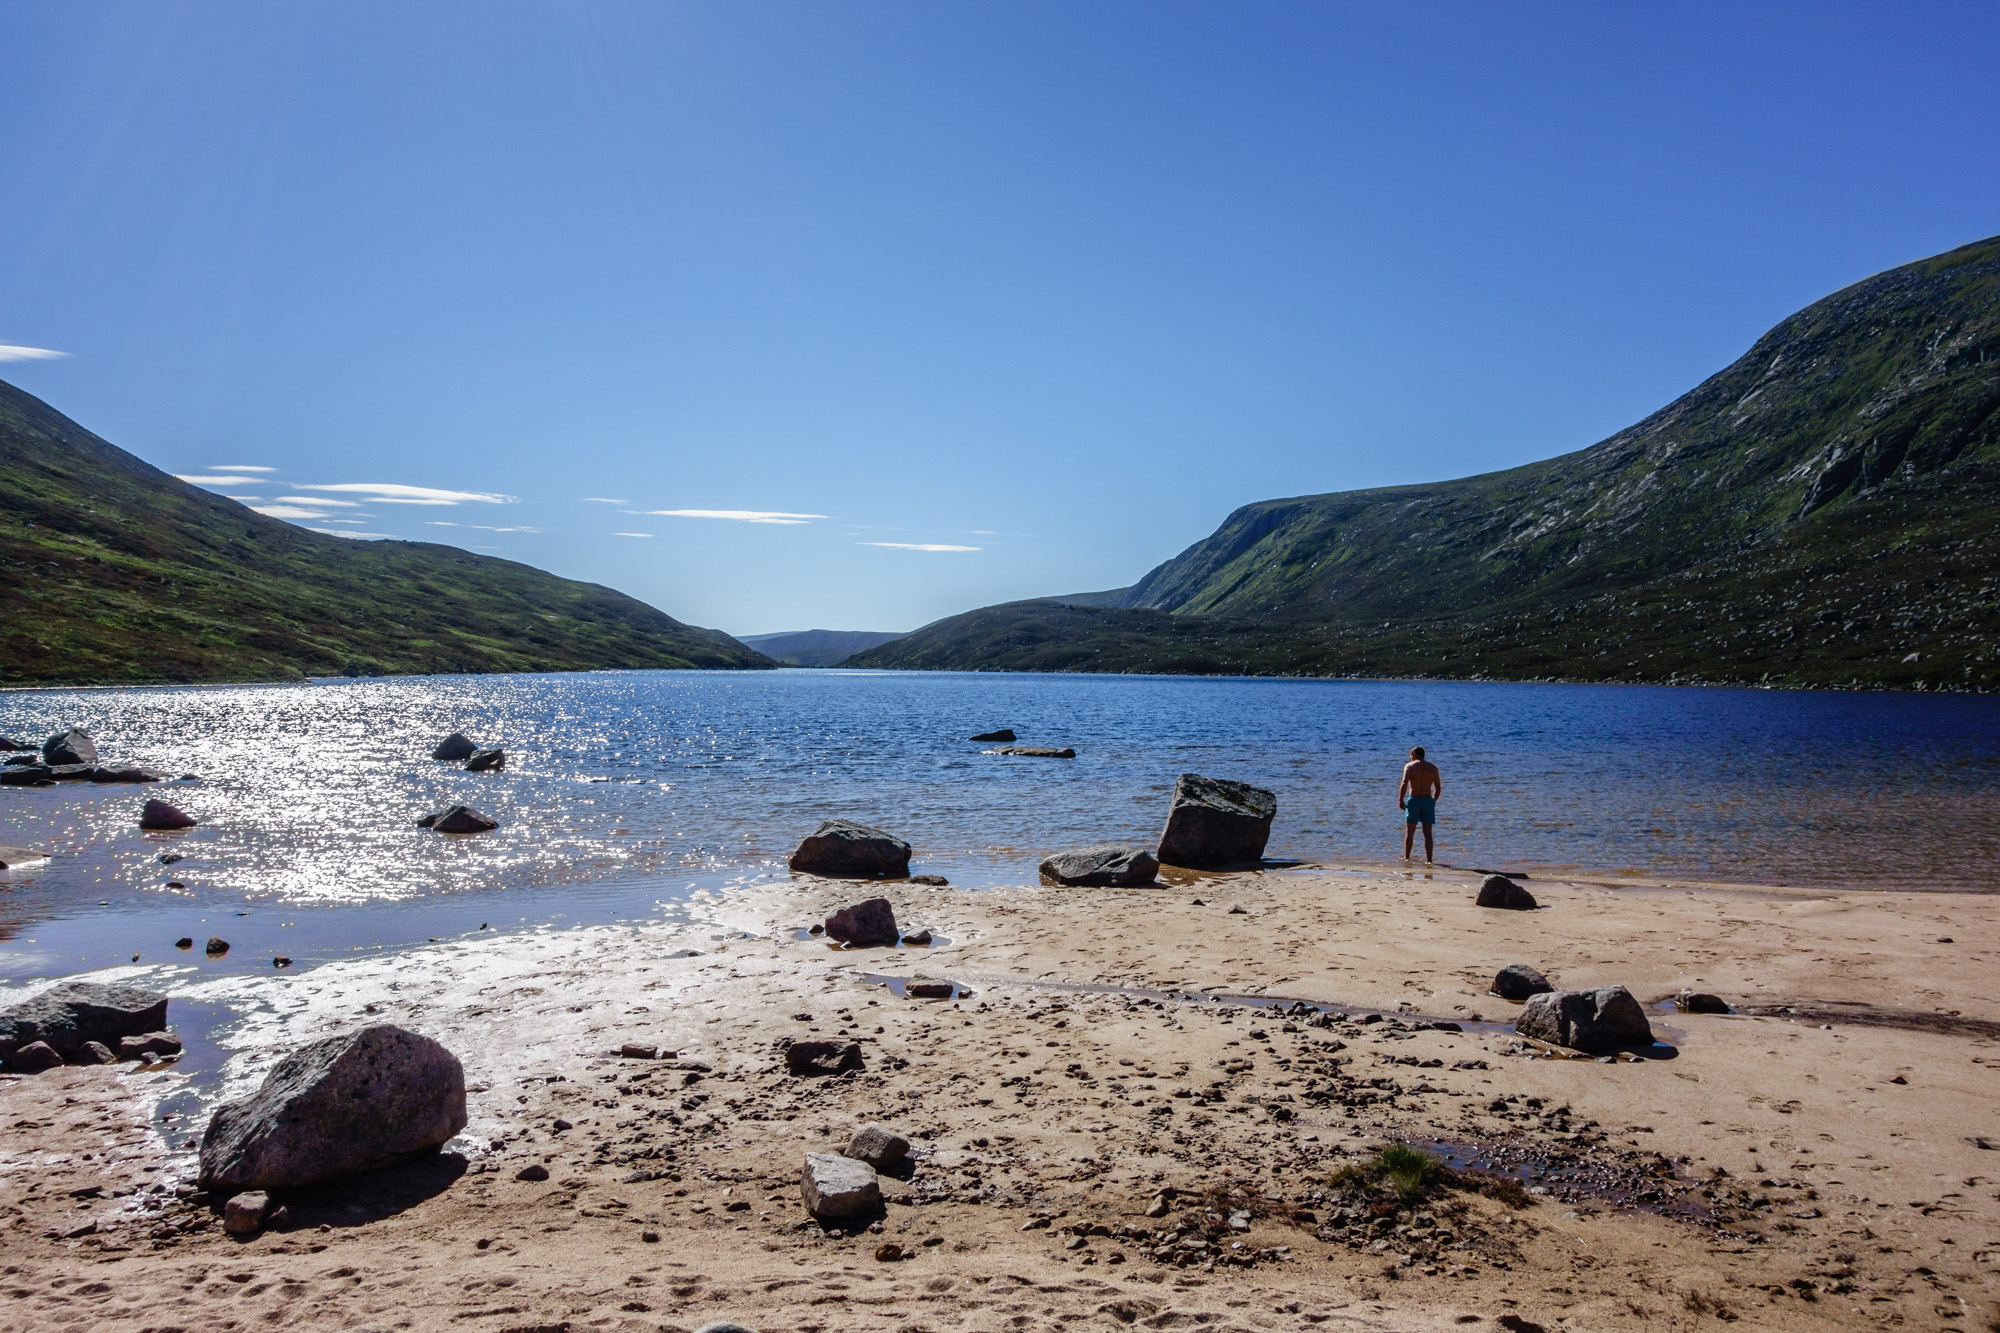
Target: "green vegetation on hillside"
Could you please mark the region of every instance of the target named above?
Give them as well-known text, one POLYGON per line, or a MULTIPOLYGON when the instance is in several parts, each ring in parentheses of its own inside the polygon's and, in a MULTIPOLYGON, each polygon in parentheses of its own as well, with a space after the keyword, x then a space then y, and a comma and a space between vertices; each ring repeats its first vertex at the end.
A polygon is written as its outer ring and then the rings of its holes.
POLYGON ((1216 532, 1120 594, 1009 604, 952 618, 849 660, 856 666, 1594 680, 1661 680, 1974 689, 2000 686, 2000 543, 1993 534, 2000 486, 2000 237, 1879 275, 1826 298, 1778 325, 1737 362, 1648 419, 1586 450, 1504 472, 1447 482, 1260 502, 1235 511, 1216 532))
POLYGON ((521 564, 441 545, 335 538, 283 523, 167 475, 100 439, 25 392, 0 382, 0 571, 0 684, 204 682, 295 679, 317 675, 581 670, 596 668, 771 667, 771 660, 716 631, 689 627, 616 590, 560 578, 521 564))

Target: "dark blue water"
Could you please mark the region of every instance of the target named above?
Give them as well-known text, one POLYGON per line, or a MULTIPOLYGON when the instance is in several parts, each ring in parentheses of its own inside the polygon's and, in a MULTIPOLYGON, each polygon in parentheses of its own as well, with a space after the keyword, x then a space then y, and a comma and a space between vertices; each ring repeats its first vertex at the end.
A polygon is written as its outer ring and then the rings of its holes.
POLYGON ((701 888, 781 874, 783 854, 824 815, 843 815, 888 827, 915 845, 916 867, 970 885, 1029 881, 1045 852, 1090 841, 1156 839, 1175 775, 1189 771, 1251 781, 1279 794, 1271 856, 1348 863, 1389 860, 1401 853, 1395 786, 1407 747, 1424 743, 1444 772, 1438 856, 1447 863, 1603 875, 1641 873, 1742 882, 1984 892, 2000 883, 2000 701, 1976 697, 1580 686, 790 671, 407 678, 273 686, 23 692, 0 695, 0 731, 36 739, 72 724, 91 730, 104 757, 200 776, 199 784, 163 788, 0 788, 0 842, 55 851, 42 867, 0 873, 0 981, 170 954, 174 937, 221 934, 235 946, 214 968, 268 967, 275 951, 300 962, 490 927, 646 916, 701 888), (507 771, 476 776, 426 758, 436 739, 456 728, 509 750, 507 771), (453 839, 415 829, 418 814, 460 800, 501 820, 495 833, 453 839), (964 737, 1005 725, 1027 742, 1075 746, 1075 761, 998 758, 964 737), (163 795, 203 821, 187 835, 141 835, 136 812, 147 795, 163 795))

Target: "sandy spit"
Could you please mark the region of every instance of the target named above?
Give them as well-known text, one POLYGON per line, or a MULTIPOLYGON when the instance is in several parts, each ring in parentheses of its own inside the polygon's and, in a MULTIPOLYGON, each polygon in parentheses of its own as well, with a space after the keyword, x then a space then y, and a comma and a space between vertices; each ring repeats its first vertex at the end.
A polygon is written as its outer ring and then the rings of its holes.
POLYGON ((177 1075, 127 1066, 0 1078, 0 1329, 689 1330, 725 1317, 759 1330, 1396 1329, 2000 1328, 1999 899, 1648 882, 1532 881, 1543 909, 1517 914, 1473 907, 1477 875, 1334 867, 1191 879, 1158 889, 1019 888, 980 892, 885 884, 900 921, 950 938, 934 950, 835 951, 794 932, 862 892, 818 879, 728 897, 705 926, 615 926, 478 939, 175 994, 238 1005, 227 1087, 244 1089, 294 1043, 373 1020, 428 1032, 462 1056, 472 1089, 469 1131, 440 1158, 290 1201, 288 1224, 247 1240, 224 1236, 208 1201, 186 1198, 192 1129, 154 1121, 150 1108, 177 1075), (1735 1015, 1655 1015, 1674 1058, 1613 1062, 1545 1058, 1511 1036, 1512 1006, 1487 993, 1496 968, 1530 962, 1566 988, 1621 983, 1650 1003, 1690 986, 1726 996, 1735 1015), (868 1120, 895 1127, 919 1150, 875 1231, 829 1232, 805 1216, 797 1182, 803 1152, 832 1150, 868 1120), (1331 1174, 1395 1141, 1442 1145, 1459 1160, 1525 1169, 1520 1190, 1448 1191, 1378 1222, 1349 1210, 1331 1174), (808 1036, 860 1041, 866 1068, 838 1079, 788 1077, 781 1048, 808 1036), (948 978, 971 992, 956 1000, 909 1000, 870 976, 948 978), (620 1060, 623 1042, 657 1043, 676 1059, 620 1060), (1339 1005, 1324 1017, 1243 996, 1339 1005))

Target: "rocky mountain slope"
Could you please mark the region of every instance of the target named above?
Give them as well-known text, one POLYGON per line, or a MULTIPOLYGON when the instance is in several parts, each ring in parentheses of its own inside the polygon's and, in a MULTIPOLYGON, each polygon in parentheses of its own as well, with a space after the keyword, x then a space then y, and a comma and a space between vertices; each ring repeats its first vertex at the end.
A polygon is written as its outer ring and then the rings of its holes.
POLYGON ((852 655, 901 637, 897 632, 815 630, 742 636, 739 640, 783 664, 807 667, 831 667, 852 655))
POLYGON ((771 667, 771 660, 717 631, 691 627, 610 588, 563 579, 521 564, 431 543, 344 540, 296 527, 176 479, 101 439, 15 386, 0 385, 0 684, 127 683, 294 679, 312 675, 575 670, 598 668, 771 667))
POLYGON ((1646 420, 1588 449, 1514 469, 1454 481, 1259 502, 1233 512, 1216 532, 1122 591, 981 609, 851 659, 850 665, 1746 682, 1947 688, 2000 686, 1995 666, 2000 550, 1993 533, 2000 490, 2000 237, 1880 274, 1821 300, 1778 325, 1736 362, 1646 420))

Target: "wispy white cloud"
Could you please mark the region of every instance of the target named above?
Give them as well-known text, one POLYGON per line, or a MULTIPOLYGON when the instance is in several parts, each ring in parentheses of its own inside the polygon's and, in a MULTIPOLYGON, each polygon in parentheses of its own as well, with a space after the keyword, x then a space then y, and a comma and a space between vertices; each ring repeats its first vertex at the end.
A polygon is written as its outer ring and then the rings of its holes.
POLYGON ((207 487, 226 486, 238 486, 244 484, 246 477, 232 475, 176 474, 176 479, 192 485, 207 487))
POLYGON ((302 508, 297 505, 275 505, 253 506, 254 512, 270 517, 287 520, 326 520, 331 516, 322 510, 302 508))
POLYGON ((581 502, 601 503, 617 505, 622 505, 630 502, 622 499, 616 499, 601 497, 583 497, 581 502))
POLYGON ((319 507, 359 508, 366 502, 359 502, 320 497, 284 495, 276 497, 277 501, 319 507))
POLYGON ((946 544, 886 542, 878 541, 867 541, 855 543, 861 545, 903 550, 930 552, 970 552, 984 549, 976 546, 946 544))
POLYGON ((220 472, 255 473, 272 473, 278 470, 269 466, 250 465, 211 465, 211 471, 220 472))
POLYGON ((461 526, 457 523, 452 521, 425 521, 425 525, 432 526, 461 526))
POLYGON ((759 511, 692 509, 673 509, 675 510, 638 511, 647 515, 715 519, 766 524, 797 525, 828 517, 822 514, 792 513, 780 511, 759 511))
POLYGON ((526 526, 497 526, 473 524, 469 526, 476 529, 499 533, 539 533, 545 530, 536 527, 526 526))
POLYGON ((22 346, 0 345, 0 362, 8 362, 62 359, 67 358, 70 354, 60 351, 22 346))
POLYGON ((651 538, 655 535, 650 533, 630 532, 616 532, 611 535, 630 538, 651 538))
POLYGON ((386 539, 393 539, 390 534, 363 532, 354 532, 341 529, 319 528, 311 528, 309 530, 332 536, 363 540, 386 539))
POLYGON ((386 502, 434 505, 454 505, 462 503, 483 503, 500 504, 517 502, 515 496, 496 493, 480 493, 386 483, 339 483, 335 484, 300 484, 299 489, 320 492, 364 494, 386 502))
POLYGON ((999 535, 997 531, 987 530, 972 530, 971 535, 977 535, 990 536, 999 535))
POLYGON ((253 504, 264 503, 264 498, 259 496, 239 495, 225 495, 224 498, 228 498, 246 504, 253 504))

